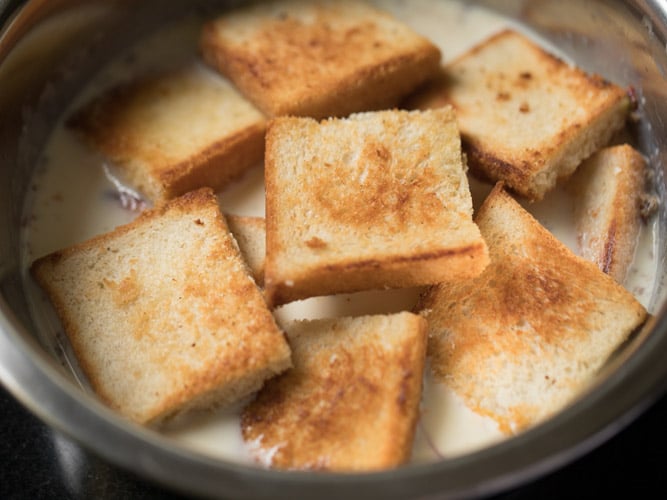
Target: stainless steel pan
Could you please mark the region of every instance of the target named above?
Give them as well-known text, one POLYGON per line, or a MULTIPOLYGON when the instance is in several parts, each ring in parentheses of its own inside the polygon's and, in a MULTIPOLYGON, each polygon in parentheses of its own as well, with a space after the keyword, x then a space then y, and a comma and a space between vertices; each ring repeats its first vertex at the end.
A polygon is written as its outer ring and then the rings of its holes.
POLYGON ((0 379, 7 389, 40 418, 107 460, 178 490, 207 496, 292 498, 302 496, 388 498, 462 496, 495 492, 551 471, 603 442, 626 425, 667 389, 667 292, 665 178, 667 171, 667 3, 658 0, 604 1, 545 0, 484 2, 529 24, 583 66, 636 89, 642 120, 637 130, 640 146, 650 159, 662 201, 659 216, 660 261, 653 302, 654 317, 620 355, 597 384, 574 405, 547 422, 505 442, 462 457, 380 473, 355 475, 285 472, 262 470, 208 458, 184 449, 155 432, 129 424, 78 389, 70 375, 40 342, 27 306, 20 274, 19 235, 22 207, 37 154, 59 112, 78 87, 109 55, 147 30, 191 8, 210 8, 213 2, 102 0, 0 1, 0 379))

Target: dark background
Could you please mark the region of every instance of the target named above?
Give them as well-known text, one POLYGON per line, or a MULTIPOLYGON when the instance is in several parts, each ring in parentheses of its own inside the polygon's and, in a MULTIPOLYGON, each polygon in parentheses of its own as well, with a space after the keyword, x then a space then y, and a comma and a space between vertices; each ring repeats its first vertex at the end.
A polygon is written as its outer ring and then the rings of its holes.
MULTIPOLYGON (((88 454, 65 438, 56 434, 26 410, 0 386, 0 499, 104 499, 159 499, 172 500, 184 498, 115 468, 88 454)), ((581 459, 548 476, 497 496, 493 500, 587 498, 600 498, 609 495, 613 498, 667 498, 667 397, 666 395, 621 433, 581 459)))

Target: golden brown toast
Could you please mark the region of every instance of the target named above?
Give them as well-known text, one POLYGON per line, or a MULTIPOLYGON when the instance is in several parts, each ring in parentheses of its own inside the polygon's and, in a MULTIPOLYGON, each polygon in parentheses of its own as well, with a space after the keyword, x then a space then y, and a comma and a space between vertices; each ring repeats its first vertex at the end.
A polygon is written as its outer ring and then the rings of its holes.
POLYGON ((267 466, 284 469, 320 469, 336 471, 358 471, 384 469, 402 464, 409 459, 419 412, 426 345, 426 321, 414 314, 405 312, 392 315, 365 316, 297 322, 287 332, 293 351, 294 367, 266 384, 257 397, 242 413, 242 434, 256 458, 267 466))
POLYGON ((315 120, 308 118, 283 117, 272 120, 268 129, 265 161, 267 245, 265 288, 268 303, 276 305, 307 297, 372 289, 402 288, 470 277, 479 274, 488 262, 486 246, 472 218, 472 202, 461 154, 460 141, 452 109, 442 109, 423 112, 391 111, 360 113, 344 119, 315 120))
POLYGON ((259 389, 264 380, 291 367, 289 347, 246 268, 229 233, 212 190, 202 189, 187 194, 140 215, 135 221, 87 241, 37 260, 30 271, 54 304, 81 367, 98 396, 111 407, 135 422, 153 424, 184 410, 231 403, 259 389))
POLYGON ((545 229, 498 184, 475 216, 476 220, 488 245, 491 262, 480 276, 474 279, 433 287, 422 300, 420 307, 429 324, 429 355, 436 378, 453 389, 471 409, 496 420, 504 433, 517 432, 546 418, 570 403, 594 378, 596 373, 612 353, 645 319, 646 312, 633 296, 593 264, 575 255, 545 229))
POLYGON ((91 147, 99 151, 118 169, 123 181, 139 191, 153 202, 163 201, 200 187, 210 187, 219 191, 247 168, 260 162, 263 157, 266 120, 258 110, 238 93, 229 82, 201 64, 192 64, 178 69, 119 85, 86 104, 71 117, 68 124, 76 130, 91 147))
POLYGON ((438 70, 440 52, 432 43, 389 15, 360 1, 322 1, 284 0, 256 3, 243 9, 232 11, 212 21, 204 27, 200 44, 204 59, 233 81, 244 94, 269 116, 291 115, 316 117, 345 116, 353 112, 386 108, 392 106, 438 70))
POLYGON ((602 271, 612 276, 618 282, 622 284, 632 261, 642 223, 641 204, 645 191, 646 164, 642 155, 628 144, 606 148, 599 151, 584 162, 570 180, 568 186, 577 194, 576 211, 577 235, 580 253, 585 258, 597 264, 602 271))
POLYGON ((607 144, 610 139, 624 124, 630 108, 630 101, 624 89, 595 75, 589 75, 557 58, 517 32, 506 30, 491 37, 447 65, 438 78, 406 102, 408 108, 427 109, 448 104, 454 107, 471 171, 492 181, 502 180, 507 187, 531 200, 539 200, 561 180, 568 178, 585 158, 607 144))

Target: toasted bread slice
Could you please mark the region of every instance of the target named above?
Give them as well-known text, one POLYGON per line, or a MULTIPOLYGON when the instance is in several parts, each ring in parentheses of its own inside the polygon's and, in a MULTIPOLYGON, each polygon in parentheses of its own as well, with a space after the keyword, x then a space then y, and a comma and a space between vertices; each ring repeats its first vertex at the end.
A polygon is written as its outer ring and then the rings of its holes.
POLYGON ((265 239, 266 235, 265 223, 265 219, 260 217, 243 216, 228 214, 226 220, 230 230, 238 243, 241 254, 244 258, 250 269, 253 277, 259 286, 263 286, 264 276, 264 270, 266 251, 265 239))
POLYGON ((82 369, 100 398, 123 415, 138 423, 155 423, 186 409, 231 403, 259 389, 265 379, 291 367, 289 347, 246 268, 230 235, 212 190, 203 189, 184 195, 141 215, 134 221, 111 232, 37 260, 32 267, 32 274, 51 298, 82 369))
POLYGON ((233 81, 244 94, 269 116, 291 115, 316 117, 345 116, 353 112, 387 108, 392 106, 438 70, 440 50, 429 41, 389 15, 362 2, 323 0, 317 1, 285 0, 259 3, 221 16, 204 27, 200 44, 204 59, 233 81))
POLYGON ((200 187, 211 187, 218 191, 248 168, 262 161, 264 148, 265 117, 236 90, 229 82, 201 64, 192 64, 167 73, 151 76, 116 87, 85 105, 70 118, 69 125, 79 132, 86 142, 106 156, 118 169, 123 180, 154 202, 163 201, 200 187))
POLYGON ((317 320, 298 322, 287 332, 293 351, 294 368, 267 383, 256 399, 244 409, 241 420, 243 436, 257 459, 268 466, 285 469, 315 469, 357 471, 382 469, 397 466, 409 459, 419 412, 426 347, 426 321, 414 314, 404 312, 399 314, 317 320))
POLYGON ((265 164, 267 236, 265 285, 267 299, 272 306, 312 296, 373 289, 409 287, 474 276, 480 273, 488 261, 486 246, 472 218, 472 202, 461 154, 459 137, 452 109, 444 109, 424 112, 389 111, 354 114, 345 119, 331 119, 319 122, 309 118, 282 117, 272 120, 268 129, 265 164))
POLYGON ((429 352, 435 376, 460 395, 472 410, 495 419, 502 430, 508 433, 526 428, 548 417, 573 400, 591 381, 610 355, 645 319, 646 311, 629 293, 592 263, 575 255, 547 231, 498 184, 478 212, 476 220, 489 247, 491 262, 482 274, 475 279, 434 287, 423 299, 421 306, 429 324, 429 352))
POLYGON ((433 84, 408 100, 406 107, 424 109, 449 104, 454 107, 471 170, 493 181, 502 180, 509 188, 531 200, 539 200, 561 180, 570 176, 583 159, 607 144, 610 139, 624 124, 630 108, 630 100, 623 89, 596 76, 589 75, 553 56, 522 35, 507 29, 498 33, 449 64, 433 84))
POLYGON ((643 156, 627 144, 603 149, 585 161, 579 168, 568 185, 578 195, 576 208, 577 234, 580 253, 585 258, 597 264, 602 271, 610 275, 619 283, 623 282, 633 258, 642 222, 641 213, 641 204, 645 191, 645 179, 646 165, 643 156))

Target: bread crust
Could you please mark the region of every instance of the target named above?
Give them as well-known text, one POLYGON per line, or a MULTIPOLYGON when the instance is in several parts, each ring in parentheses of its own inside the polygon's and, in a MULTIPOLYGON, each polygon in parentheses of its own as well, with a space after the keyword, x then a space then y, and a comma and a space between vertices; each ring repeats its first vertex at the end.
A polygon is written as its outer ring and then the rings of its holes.
POLYGON ((136 423, 157 425, 173 415, 190 409, 229 404, 259 389, 264 380, 291 366, 289 348, 255 284, 249 276, 223 218, 214 193, 208 188, 187 194, 143 213, 134 221, 111 232, 38 259, 31 267, 32 275, 49 296, 61 320, 78 362, 97 395, 112 408, 136 423))
POLYGON ((262 162, 264 154, 266 123, 262 121, 230 135, 185 160, 181 163, 172 166, 167 170, 156 175, 158 187, 154 188, 155 192, 151 199, 166 200, 202 187, 211 187, 218 192, 237 179, 249 168, 262 162))
POLYGON ((295 115, 322 118, 330 116, 345 116, 353 112, 386 108, 396 105, 398 101, 437 71, 441 53, 436 46, 387 14, 361 2, 335 1, 308 2, 289 0, 266 3, 230 13, 204 26, 200 44, 203 58, 233 81, 245 95, 269 116, 295 115))
POLYGON ((276 306, 309 297, 341 293, 341 291, 358 291, 383 288, 406 288, 422 284, 427 284, 442 280, 443 269, 447 269, 446 274, 446 281, 455 281, 469 278, 482 272, 487 264, 486 258, 487 250, 484 240, 477 243, 455 249, 404 256, 385 256, 375 259, 349 259, 345 262, 338 262, 331 264, 324 264, 315 271, 304 269, 298 274, 291 274, 285 279, 275 278, 281 274, 272 270, 265 286, 267 300, 271 305, 276 306))
POLYGON ((448 104, 454 107, 471 170, 475 175, 493 182, 503 181, 508 188, 530 200, 539 201, 560 182, 568 178, 583 160, 605 145, 625 123, 630 107, 630 101, 625 90, 596 75, 590 75, 552 55, 522 35, 511 30, 504 30, 489 38, 447 65, 433 82, 407 100, 405 106, 411 109, 427 109, 448 104))

